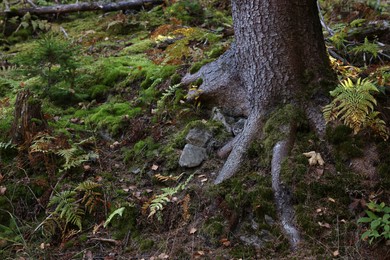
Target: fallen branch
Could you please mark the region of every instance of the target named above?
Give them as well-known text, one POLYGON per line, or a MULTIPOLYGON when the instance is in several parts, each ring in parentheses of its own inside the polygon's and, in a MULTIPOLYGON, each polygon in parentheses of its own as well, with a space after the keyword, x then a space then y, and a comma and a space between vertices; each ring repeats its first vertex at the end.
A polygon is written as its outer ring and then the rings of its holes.
POLYGON ((164 0, 131 0, 115 3, 101 3, 97 2, 85 3, 87 2, 72 4, 62 5, 46 6, 26 8, 15 9, 11 8, 0 12, 0 15, 5 16, 22 16, 28 13, 36 15, 59 14, 64 13, 68 13, 84 11, 101 11, 106 12, 122 10, 130 9, 134 9, 148 5, 153 5, 162 4, 164 0))

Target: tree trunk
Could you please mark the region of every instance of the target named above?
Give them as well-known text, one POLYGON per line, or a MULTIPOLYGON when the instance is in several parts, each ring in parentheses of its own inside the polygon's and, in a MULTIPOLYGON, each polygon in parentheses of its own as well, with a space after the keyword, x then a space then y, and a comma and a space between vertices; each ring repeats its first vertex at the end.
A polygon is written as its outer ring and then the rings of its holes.
MULTIPOLYGON (((203 78, 203 83, 195 93, 189 93, 190 99, 193 94, 198 95, 205 100, 227 107, 228 111, 234 113, 242 113, 248 117, 243 132, 220 150, 219 154, 230 154, 216 179, 214 184, 219 184, 239 171, 241 165, 245 158, 245 154, 250 145, 255 138, 260 138, 263 124, 273 110, 290 104, 298 110, 305 111, 311 125, 320 137, 324 135, 325 123, 322 114, 322 106, 328 102, 327 94, 329 89, 323 87, 324 83, 335 81, 335 76, 331 71, 324 43, 317 7, 316 0, 232 0, 232 7, 235 37, 235 42, 230 49, 216 61, 206 65, 195 74, 184 77, 183 82, 188 83, 199 78, 203 78)), ((278 214, 280 220, 293 249, 297 247, 300 241, 299 233, 294 224, 294 212, 288 193, 280 184, 281 164, 288 154, 293 145, 295 128, 294 115, 289 112, 287 120, 277 127, 282 133, 273 145, 271 166, 272 182, 278 214)))
POLYGON ((116 3, 100 3, 94 1, 90 3, 84 2, 82 3, 63 5, 48 6, 40 7, 25 8, 15 9, 10 9, 0 12, 0 15, 17 16, 22 16, 29 12, 30 14, 39 15, 56 14, 76 12, 85 11, 98 11, 100 10, 106 12, 121 10, 140 8, 149 4, 151 5, 156 4, 162 4, 164 0, 129 0, 116 3))
POLYGON ((235 42, 231 49, 218 60, 205 66, 195 74, 186 76, 182 82, 187 83, 198 78, 203 78, 203 83, 198 92, 204 100, 213 102, 218 105, 227 106, 229 112, 235 113, 240 112, 248 117, 247 123, 242 133, 230 144, 232 149, 230 154, 215 182, 217 184, 230 177, 237 172, 244 158, 245 153, 251 143, 261 132, 264 121, 275 108, 287 104, 291 104, 304 110, 313 128, 321 137, 324 133, 325 123, 322 116, 321 107, 328 102, 327 95, 329 89, 323 88, 324 83, 335 79, 331 72, 323 38, 317 7, 315 0, 232 0, 232 7, 235 36, 235 42))

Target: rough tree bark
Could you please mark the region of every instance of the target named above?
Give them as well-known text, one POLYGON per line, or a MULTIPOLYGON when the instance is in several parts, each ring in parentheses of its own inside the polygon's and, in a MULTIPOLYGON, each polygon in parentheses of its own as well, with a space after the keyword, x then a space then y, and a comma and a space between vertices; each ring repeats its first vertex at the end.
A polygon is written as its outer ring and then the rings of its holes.
POLYGON ((252 141, 258 136, 267 117, 275 108, 287 104, 292 104, 305 112, 313 128, 321 137, 324 133, 325 125, 320 108, 327 102, 328 89, 321 87, 324 82, 328 82, 334 79, 331 72, 327 55, 315 0, 232 0, 232 8, 235 36, 235 43, 229 50, 216 61, 206 65, 195 74, 186 76, 183 80, 185 84, 202 77, 203 81, 199 92, 202 98, 221 106, 225 106, 232 113, 240 113, 246 115, 248 119, 243 132, 228 145, 232 149, 222 148, 225 154, 231 151, 215 182, 219 184, 237 172, 244 158, 245 153, 252 141))
POLYGON ((62 5, 46 6, 36 6, 29 8, 12 9, 8 8, 4 11, 0 12, 0 15, 17 16, 22 16, 29 12, 30 14, 39 15, 56 14, 77 12, 84 11, 102 11, 107 12, 120 10, 133 9, 142 7, 147 5, 162 4, 164 0, 129 0, 116 3, 102 3, 98 1, 86 2, 79 3, 73 4, 62 5))

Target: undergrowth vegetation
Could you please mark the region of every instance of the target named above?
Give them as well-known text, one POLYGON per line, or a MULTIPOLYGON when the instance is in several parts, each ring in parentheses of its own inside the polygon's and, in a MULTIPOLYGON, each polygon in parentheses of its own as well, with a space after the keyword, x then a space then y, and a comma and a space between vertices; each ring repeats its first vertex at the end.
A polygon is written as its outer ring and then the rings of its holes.
MULTIPOLYGON (((249 150, 246 164, 238 175, 217 187, 211 184, 222 163, 216 151, 233 137, 225 123, 213 120, 201 100, 191 103, 186 101, 188 89, 197 87, 180 84, 185 73, 195 73, 203 65, 216 59, 228 49, 233 39, 230 1, 202 0, 174 0, 136 10, 121 11, 110 13, 78 13, 55 16, 47 20, 34 15, 6 19, 1 16, 0 63, 0 259, 21 259, 52 258, 77 259, 118 255, 126 257, 188 259, 205 257, 211 259, 242 259, 295 257, 306 256, 356 258, 373 258, 389 253, 384 249, 389 240, 390 166, 389 126, 390 118, 389 103, 390 71, 388 4, 384 1, 319 1, 326 28, 324 32, 332 66, 341 83, 329 94, 333 99, 324 108, 325 119, 328 123, 325 140, 320 140, 312 134, 306 120, 288 107, 281 109, 266 125, 265 138, 255 142, 249 150), (297 141, 290 156, 282 164, 282 179, 292 196, 298 226, 305 240, 299 253, 291 253, 278 221, 269 173, 270 149, 280 134, 278 121, 292 120, 297 122, 297 141), (192 169, 180 167, 178 162, 189 132, 194 128, 207 131, 213 137, 205 147, 208 157, 199 168, 192 169), (310 165, 304 155, 309 151, 321 153, 326 166, 310 165), (31 93, 25 101, 21 99, 22 93, 31 93), (22 107, 26 113, 17 113, 22 107), (25 129, 21 137, 16 134, 25 129)), ((34 1, 41 5, 52 5, 55 1, 34 1)), ((24 7, 23 0, 12 8, 24 7)), ((0 6, 4 10, 6 0, 0 6)))

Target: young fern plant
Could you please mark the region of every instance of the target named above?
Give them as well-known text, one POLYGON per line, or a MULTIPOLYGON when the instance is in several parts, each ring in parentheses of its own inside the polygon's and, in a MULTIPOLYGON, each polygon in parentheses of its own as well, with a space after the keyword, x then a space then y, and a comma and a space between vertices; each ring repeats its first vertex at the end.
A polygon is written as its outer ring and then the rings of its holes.
POLYGON ((153 216, 157 213, 162 211, 164 209, 165 205, 169 203, 170 202, 173 195, 185 189, 190 181, 193 177, 193 175, 190 175, 185 182, 180 184, 175 187, 169 187, 161 189, 163 193, 154 197, 150 202, 147 202, 142 206, 145 211, 148 207, 150 211, 148 218, 152 217, 153 216))
POLYGON ((375 85, 366 79, 362 80, 359 78, 355 84, 349 78, 340 83, 336 89, 330 92, 331 96, 334 97, 333 101, 323 108, 323 114, 327 124, 332 121, 340 120, 344 124, 352 129, 353 129, 355 135, 364 129, 370 129, 376 134, 380 135, 384 140, 388 140, 389 134, 385 122, 378 117, 380 113, 374 110, 374 106, 378 103, 371 93, 374 92, 379 92, 375 85))

